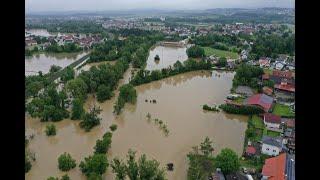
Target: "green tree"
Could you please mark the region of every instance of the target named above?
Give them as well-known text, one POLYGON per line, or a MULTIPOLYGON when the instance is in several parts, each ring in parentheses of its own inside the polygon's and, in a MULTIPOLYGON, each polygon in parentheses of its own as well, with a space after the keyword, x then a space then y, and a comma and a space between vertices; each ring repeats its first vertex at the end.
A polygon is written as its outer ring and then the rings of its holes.
POLYGON ((187 49, 187 53, 188 57, 196 58, 203 57, 205 54, 205 52, 203 48, 199 46, 195 45, 196 46, 193 46, 187 49))
POLYGON ((88 180, 102 180, 102 176, 98 174, 93 172, 94 173, 90 173, 87 179, 88 180))
POLYGON ((207 156, 211 155, 214 149, 212 145, 212 141, 210 141, 209 137, 206 137, 204 141, 204 143, 203 141, 200 145, 200 149, 202 153, 206 156, 207 156))
POLYGON ((58 168, 62 171, 70 171, 68 170, 72 169, 76 167, 76 160, 73 159, 70 154, 65 152, 64 154, 63 152, 63 154, 59 156, 58 161, 58 168))
POLYGON ((91 173, 96 173, 97 175, 101 175, 105 173, 108 166, 109 166, 107 158, 105 154, 94 154, 94 155, 87 157, 81 162, 79 166, 83 174, 84 173, 86 176, 90 176, 91 173))
POLYGON ((70 177, 66 174, 62 176, 61 179, 62 180, 70 180, 70 177))
POLYGON ((98 117, 98 116, 102 110, 98 107, 94 106, 90 111, 89 113, 85 113, 83 119, 80 123, 80 127, 85 129, 86 131, 90 131, 93 127, 99 125, 102 118, 98 117))
POLYGON ((123 161, 118 159, 119 158, 114 158, 111 164, 112 170, 112 172, 116 174, 116 179, 119 180, 125 180, 125 178, 127 175, 127 169, 126 165, 123 161))
POLYGON ((25 155, 25 173, 29 172, 32 166, 30 161, 27 155, 25 155))
POLYGON ((62 69, 62 67, 55 65, 51 65, 49 72, 52 73, 56 72, 62 69))
POLYGON ((52 176, 46 179, 49 180, 58 180, 60 179, 56 177, 52 177, 52 176))
POLYGON ((61 76, 61 81, 66 82, 72 79, 74 79, 75 75, 75 73, 73 69, 74 68, 68 67, 64 70, 64 72, 61 76))
POLYGON ((69 81, 68 82, 66 86, 67 91, 71 93, 71 94, 74 98, 78 98, 85 99, 87 91, 88 91, 88 87, 86 83, 80 78, 75 78, 77 79, 73 79, 69 81))
POLYGON ((105 133, 102 140, 98 139, 96 142, 96 144, 94 148, 95 149, 95 153, 98 154, 100 153, 103 154, 107 153, 110 147, 111 147, 112 139, 112 133, 108 133, 107 131, 106 135, 105 133))
POLYGON ((54 124, 48 124, 47 126, 46 124, 46 128, 45 132, 47 136, 52 136, 56 135, 56 128, 54 124))
POLYGON ((221 67, 225 67, 227 64, 227 59, 225 57, 221 57, 220 59, 219 57, 218 64, 217 65, 221 67))
POLYGON ((72 105, 72 111, 71 118, 72 120, 81 119, 85 112, 85 111, 83 107, 83 100, 82 100, 79 98, 75 98, 74 100, 73 98, 72 105))
POLYGON ((115 131, 117 129, 117 125, 115 124, 113 124, 109 127, 111 131, 115 131))
POLYGON ((97 94, 97 98, 98 102, 102 102, 106 100, 111 98, 113 95, 113 94, 109 86, 104 85, 100 85, 98 88, 97 94))
POLYGON ((218 154, 215 160, 216 166, 216 167, 221 168, 222 172, 226 174, 233 173, 231 172, 235 172, 240 168, 240 164, 238 156, 234 151, 228 148, 226 148, 221 150, 220 154, 218 154))

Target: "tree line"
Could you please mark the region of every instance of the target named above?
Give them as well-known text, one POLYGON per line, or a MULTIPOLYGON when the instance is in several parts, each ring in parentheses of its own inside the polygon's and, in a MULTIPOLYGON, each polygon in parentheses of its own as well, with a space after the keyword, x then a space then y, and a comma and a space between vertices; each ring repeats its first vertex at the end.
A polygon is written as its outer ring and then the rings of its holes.
POLYGON ((170 65, 168 68, 164 68, 160 70, 154 70, 152 71, 140 69, 137 73, 129 83, 135 86, 143 84, 162 79, 167 77, 176 75, 182 73, 198 70, 208 70, 212 67, 211 66, 210 62, 207 62, 202 60, 199 62, 193 59, 188 59, 182 63, 179 61, 175 62, 172 68, 170 65))

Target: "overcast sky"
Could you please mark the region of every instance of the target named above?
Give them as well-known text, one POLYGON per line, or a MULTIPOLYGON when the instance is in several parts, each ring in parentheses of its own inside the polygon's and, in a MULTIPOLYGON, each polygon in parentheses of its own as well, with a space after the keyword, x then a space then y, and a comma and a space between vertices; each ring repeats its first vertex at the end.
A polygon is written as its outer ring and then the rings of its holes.
POLYGON ((144 9, 177 9, 181 10, 200 9, 227 8, 246 8, 269 7, 294 7, 294 0, 26 0, 26 12, 53 11, 71 11, 86 10, 90 11, 111 10, 144 9))

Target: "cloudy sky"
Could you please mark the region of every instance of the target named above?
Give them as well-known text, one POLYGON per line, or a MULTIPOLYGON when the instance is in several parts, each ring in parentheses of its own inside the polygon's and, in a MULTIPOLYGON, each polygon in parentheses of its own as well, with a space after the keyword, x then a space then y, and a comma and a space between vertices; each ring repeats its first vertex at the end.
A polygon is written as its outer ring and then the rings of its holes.
POLYGON ((225 8, 246 8, 269 7, 294 7, 294 0, 26 0, 26 12, 53 11, 71 11, 86 10, 90 11, 111 10, 144 9, 177 9, 181 10, 200 9, 225 8))

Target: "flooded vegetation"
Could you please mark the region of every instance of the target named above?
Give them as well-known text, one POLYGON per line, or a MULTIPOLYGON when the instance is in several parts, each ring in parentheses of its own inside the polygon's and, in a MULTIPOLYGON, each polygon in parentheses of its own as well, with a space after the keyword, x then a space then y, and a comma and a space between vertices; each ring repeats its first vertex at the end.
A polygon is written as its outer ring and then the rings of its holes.
POLYGON ((35 54, 32 56, 25 56, 25 75, 32 75, 37 74, 40 70, 44 73, 48 73, 52 65, 56 65, 61 67, 63 68, 67 66, 73 62, 79 59, 87 54, 87 52, 83 52, 79 53, 45 53, 35 54))
POLYGON ((188 48, 175 47, 171 46, 156 46, 150 50, 149 56, 147 62, 146 70, 153 70, 165 68, 170 65, 172 66, 178 59, 181 63, 182 62, 188 59, 188 57, 186 53, 186 49, 188 48), (156 55, 158 55, 160 59, 159 60, 155 59, 156 55))
MULTIPOLYGON (((44 131, 47 123, 41 122, 37 119, 26 117, 26 135, 35 134, 34 138, 30 142, 29 147, 36 155, 36 159, 31 170, 26 175, 26 179, 38 180, 42 180, 49 176, 57 175, 62 176, 63 172, 59 171, 57 164, 57 157, 64 152, 68 152, 78 163, 93 152, 96 140, 101 138, 105 132, 110 131, 108 126, 115 124, 119 127, 113 134, 111 147, 108 153, 108 158, 120 157, 124 158, 130 148, 137 151, 138 156, 145 153, 148 157, 158 159, 163 167, 171 161, 175 167, 174 171, 167 172, 168 179, 186 179, 187 166, 188 166, 186 155, 194 145, 199 144, 207 136, 214 141, 215 153, 219 153, 222 148, 228 147, 233 149, 240 155, 242 151, 244 139, 244 134, 247 124, 247 117, 235 115, 228 115, 222 112, 214 113, 205 111, 201 108, 203 104, 213 105, 223 103, 224 97, 228 94, 231 87, 234 73, 228 72, 221 72, 197 71, 178 75, 136 87, 138 96, 136 104, 126 104, 122 113, 118 117, 112 113, 117 94, 112 99, 100 104, 93 96, 90 95, 85 105, 86 110, 97 103, 103 110, 100 115, 102 119, 100 125, 93 128, 90 132, 86 132, 79 127, 79 121, 65 120, 55 123, 58 130, 57 134, 52 137, 47 137, 44 131), (165 122, 170 132, 167 137, 160 128, 147 120, 147 113, 151 114, 151 120, 156 118, 165 122), (146 99, 155 99, 156 103, 145 102, 146 99)), ((77 166, 69 172, 70 179, 86 179, 77 166)), ((130 67, 119 84, 127 83, 131 73, 130 67)), ((110 167, 105 175, 103 179, 115 179, 110 167)))

